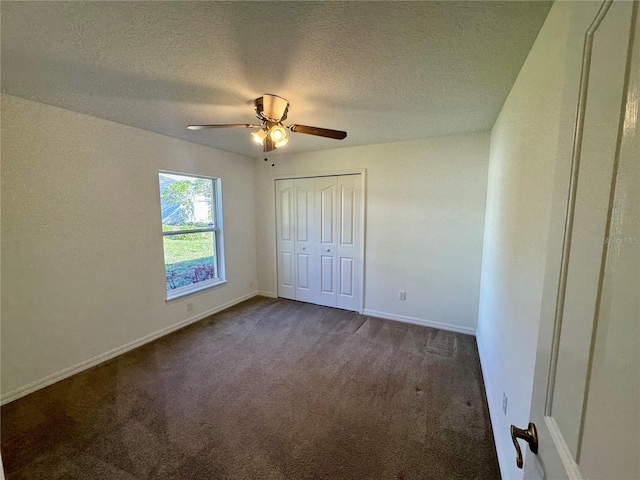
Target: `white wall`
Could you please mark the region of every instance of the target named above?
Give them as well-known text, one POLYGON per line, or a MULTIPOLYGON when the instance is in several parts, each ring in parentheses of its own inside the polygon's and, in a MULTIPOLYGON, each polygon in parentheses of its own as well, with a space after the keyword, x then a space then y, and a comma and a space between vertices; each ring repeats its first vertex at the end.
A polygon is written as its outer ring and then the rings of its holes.
MULTIPOLYGON (((5 480, 3 464, 1 454, 0 457, 0 480, 5 480)), ((2 362, 1 363, 2 354, 1 337, 2 339, 1 328, 0 329, 0 385, 2 376, 1 372, 1 368, 2 362)), ((2 313, 0 307, 0 327, 2 324, 2 313)), ((1 191, 2 191, 1 182, 0 183, 0 206, 1 204, 1 196, 2 198, 1 191)), ((0 173, 1 171, 1 160, 2 156, 0 154, 0 173)), ((0 293, 1 291, 1 273, 0 275, 0 293)), ((0 240, 1 238, 1 221, 0 223, 0 240)), ((1 247, 0 249, 0 260, 1 258, 1 247)), ((1 260, 0 262, 0 273, 1 271, 1 260)), ((1 207, 0 209, 0 218, 1 216, 1 207)))
POLYGON ((253 183, 254 163, 248 158, 7 95, 2 95, 2 393, 5 400, 43 379, 116 349, 250 295, 257 283, 253 183), (162 169, 222 177, 227 285, 190 297, 194 311, 187 313, 184 299, 167 305, 166 298, 159 200, 158 171, 162 169))
POLYGON ((256 207, 259 289, 271 293, 276 293, 274 177, 278 175, 331 172, 366 168, 366 227, 364 300, 366 313, 409 321, 436 324, 473 334, 476 327, 484 217, 489 138, 488 132, 479 133, 292 155, 274 156, 266 163, 262 158, 256 160, 256 207), (406 301, 398 301, 399 290, 407 291, 406 301))
POLYGON ((522 479, 522 471, 516 468, 509 429, 511 424, 526 427, 529 421, 537 342, 541 315, 553 314, 548 307, 543 313, 543 289, 546 274, 551 278, 558 275, 560 242, 550 242, 550 238, 557 239, 564 212, 551 210, 553 194, 566 194, 566 182, 571 156, 572 133, 579 80, 583 31, 572 28, 572 9, 580 8, 579 2, 555 2, 492 129, 477 340, 503 479, 522 479), (503 392, 508 396, 507 414, 502 411, 503 392), (550 237, 551 225, 556 233, 550 237))

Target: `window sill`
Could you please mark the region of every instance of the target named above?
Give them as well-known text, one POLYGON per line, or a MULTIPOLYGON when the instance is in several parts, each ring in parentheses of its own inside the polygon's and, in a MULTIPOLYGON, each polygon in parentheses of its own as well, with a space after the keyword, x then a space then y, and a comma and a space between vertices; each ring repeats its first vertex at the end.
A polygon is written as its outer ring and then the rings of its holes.
POLYGON ((175 302, 185 297, 191 296, 197 294, 202 293, 207 290, 218 287, 227 283, 226 279, 217 279, 209 282, 204 282, 194 285, 190 287, 183 287, 183 289, 178 289, 167 293, 166 303, 170 304, 175 302))

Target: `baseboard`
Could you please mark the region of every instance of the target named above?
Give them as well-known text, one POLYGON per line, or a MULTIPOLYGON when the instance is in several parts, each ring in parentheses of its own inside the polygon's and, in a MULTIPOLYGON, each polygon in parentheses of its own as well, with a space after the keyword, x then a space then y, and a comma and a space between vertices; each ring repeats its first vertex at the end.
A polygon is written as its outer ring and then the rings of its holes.
POLYGON ((454 325, 431 321, 408 316, 394 314, 367 309, 363 309, 363 315, 367 315, 381 318, 419 325, 460 333, 467 334, 475 336, 476 332, 473 328, 454 325))
POLYGON ((502 403, 495 403, 491 393, 492 391, 490 377, 487 370, 486 363, 483 352, 484 350, 478 337, 476 335, 476 341, 478 349, 482 373, 489 411, 490 418, 500 471, 502 479, 508 479, 508 472, 506 468, 506 461, 513 461, 513 452, 510 452, 512 456, 507 457, 502 440, 498 433, 500 430, 496 418, 503 413, 500 411, 496 411, 496 407, 502 403))
POLYGON ((96 356, 72 366, 21 387, 20 387, 0 396, 0 405, 3 405, 60 381, 82 371, 86 370, 157 339, 182 328, 186 326, 258 295, 265 295, 261 292, 255 291, 213 308, 172 325, 104 353, 96 356))
POLYGON ((264 291, 257 291, 256 294, 262 296, 272 298, 277 298, 277 294, 272 292, 264 291))

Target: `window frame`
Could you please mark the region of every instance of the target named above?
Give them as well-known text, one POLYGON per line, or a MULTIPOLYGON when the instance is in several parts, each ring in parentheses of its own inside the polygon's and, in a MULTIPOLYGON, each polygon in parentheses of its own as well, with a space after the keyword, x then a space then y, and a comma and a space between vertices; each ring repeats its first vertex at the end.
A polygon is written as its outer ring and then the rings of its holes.
MULTIPOLYGON (((166 170, 158 170, 158 182, 160 179, 160 175, 164 174, 195 178, 203 178, 212 181, 212 209, 213 226, 194 229, 162 231, 162 213, 160 217, 163 245, 162 249, 163 253, 163 266, 165 273, 165 281, 166 301, 169 302, 219 286, 227 283, 225 270, 224 249, 222 191, 221 178, 203 175, 166 170), (166 263, 164 255, 164 237, 169 236, 183 234, 202 233, 213 232, 213 248, 214 252, 215 266, 218 276, 214 278, 193 284, 188 285, 171 290, 166 289, 166 263)), ((162 212, 162 198, 159 192, 160 209, 162 212)))

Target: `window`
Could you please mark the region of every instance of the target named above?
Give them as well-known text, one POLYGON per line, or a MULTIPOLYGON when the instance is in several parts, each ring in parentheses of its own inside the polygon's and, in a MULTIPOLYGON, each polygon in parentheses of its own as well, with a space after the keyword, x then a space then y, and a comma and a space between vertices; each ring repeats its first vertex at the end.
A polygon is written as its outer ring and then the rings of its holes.
POLYGON ((220 179, 167 172, 159 172, 159 178, 166 284, 169 300, 225 282, 222 233, 222 219, 220 179))

